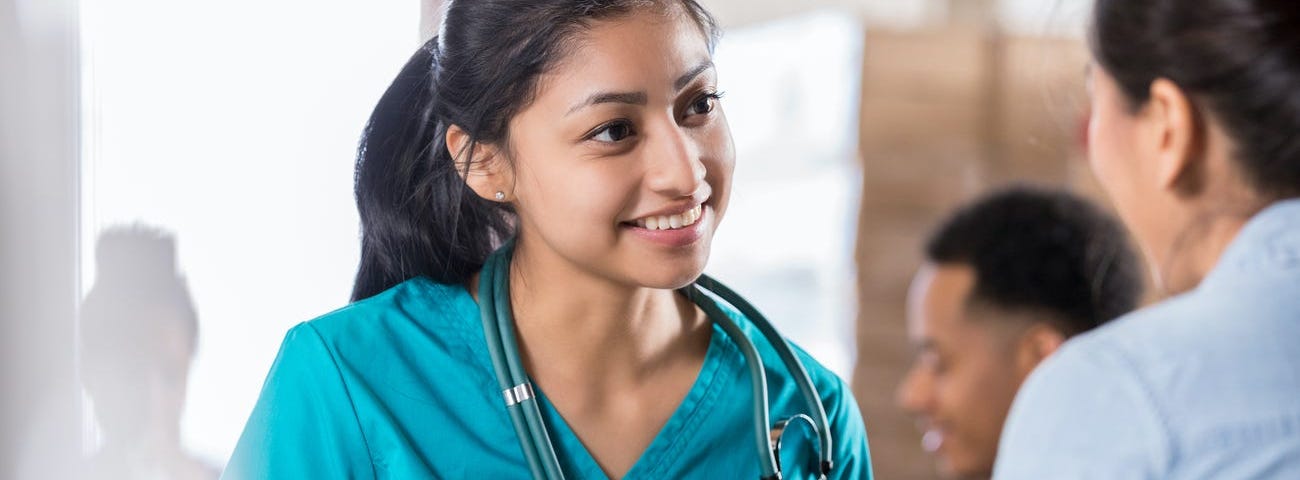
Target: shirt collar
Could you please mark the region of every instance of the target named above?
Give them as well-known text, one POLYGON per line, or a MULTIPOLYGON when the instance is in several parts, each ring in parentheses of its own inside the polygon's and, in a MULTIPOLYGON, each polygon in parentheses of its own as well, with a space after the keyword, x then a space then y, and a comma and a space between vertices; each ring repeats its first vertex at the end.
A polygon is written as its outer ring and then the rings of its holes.
POLYGON ((1250 219, 1225 250, 1216 265, 1201 283, 1201 288, 1212 287, 1221 283, 1234 283, 1243 276, 1266 270, 1300 268, 1300 199, 1290 199, 1273 203, 1250 219))

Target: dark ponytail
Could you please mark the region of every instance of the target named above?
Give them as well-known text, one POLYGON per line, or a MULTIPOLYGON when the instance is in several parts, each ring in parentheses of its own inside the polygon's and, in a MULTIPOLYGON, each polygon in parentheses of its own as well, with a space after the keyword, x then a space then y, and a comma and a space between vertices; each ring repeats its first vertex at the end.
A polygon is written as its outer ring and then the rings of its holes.
POLYGON ((412 56, 378 103, 365 130, 356 167, 356 199, 362 223, 361 259, 352 295, 354 301, 374 295, 409 278, 424 276, 443 283, 462 281, 479 268, 497 239, 507 234, 510 226, 502 208, 475 195, 458 174, 445 142, 448 125, 435 115, 436 75, 438 68, 438 38, 434 37, 412 56))
POLYGON ((1097 0, 1090 40, 1098 63, 1114 78, 1136 109, 1147 102, 1151 83, 1159 77, 1176 83, 1197 106, 1212 114, 1234 140, 1236 160, 1259 194, 1269 199, 1300 196, 1300 9, 1295 0, 1097 0))
POLYGON ((355 177, 356 199, 362 227, 361 258, 352 294, 353 301, 370 297, 408 279, 423 276, 440 283, 464 284, 499 243, 513 233, 514 215, 512 207, 481 198, 466 185, 445 143, 447 129, 454 124, 468 133, 471 141, 493 144, 507 142, 509 119, 531 101, 538 78, 572 46, 573 37, 592 21, 620 16, 655 4, 680 5, 698 23, 712 49, 719 32, 713 18, 693 0, 493 0, 451 1, 445 7, 442 31, 412 56, 378 103, 366 127, 359 148, 355 177))

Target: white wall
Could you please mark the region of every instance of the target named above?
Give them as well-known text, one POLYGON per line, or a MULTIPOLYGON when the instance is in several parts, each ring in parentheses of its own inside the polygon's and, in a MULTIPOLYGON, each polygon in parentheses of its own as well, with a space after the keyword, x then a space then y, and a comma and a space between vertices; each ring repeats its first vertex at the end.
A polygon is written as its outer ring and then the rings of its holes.
POLYGON ((858 113, 863 33, 859 18, 829 10, 731 28, 715 52, 720 88, 727 95, 721 101, 732 131, 737 153, 734 187, 728 213, 715 238, 707 271, 743 294, 773 322, 780 331, 841 377, 850 379, 855 357, 854 241, 861 176, 857 155, 858 113))
POLYGON ((358 138, 375 102, 418 45, 420 9, 416 0, 325 2, 310 0, 229 0, 218 2, 163 0, 116 0, 84 3, 87 99, 82 272, 86 289, 95 281, 93 250, 97 233, 110 226, 139 223, 163 229, 176 237, 179 271, 187 278, 200 322, 198 350, 192 369, 182 431, 186 446, 218 466, 227 458, 249 414, 285 332, 293 325, 342 306, 347 303, 357 260, 359 228, 352 195, 353 166, 358 138))

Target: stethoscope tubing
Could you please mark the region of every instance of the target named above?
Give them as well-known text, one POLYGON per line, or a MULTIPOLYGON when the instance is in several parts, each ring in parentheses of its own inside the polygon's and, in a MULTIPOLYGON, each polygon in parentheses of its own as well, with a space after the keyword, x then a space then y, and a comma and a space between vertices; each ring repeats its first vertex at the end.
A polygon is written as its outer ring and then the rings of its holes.
POLYGON ((754 344, 749 341, 737 341, 738 337, 744 337, 743 331, 696 285, 691 285, 682 289, 691 299, 705 311, 706 315, 719 325, 740 349, 750 373, 750 379, 753 396, 752 400, 753 404, 752 408, 755 446, 759 454, 761 479, 778 478, 779 467, 773 452, 772 440, 769 434, 770 412, 766 377, 759 354, 754 344))
POLYGON ((493 278, 507 278, 496 275, 508 275, 508 257, 492 255, 488 259, 480 276, 479 295, 485 311, 492 309, 492 316, 482 315, 487 346, 502 393, 518 391, 516 387, 522 386, 530 394, 527 399, 507 398, 507 410, 521 443, 521 448, 534 478, 563 479, 563 474, 541 418, 536 399, 531 393, 531 386, 516 355, 517 348, 509 348, 505 345, 517 345, 513 333, 513 324, 502 330, 500 320, 511 318, 508 311, 502 312, 502 307, 509 309, 508 291, 497 289, 493 278), (529 442, 532 448, 524 447, 523 442, 529 442))
MULTIPOLYGON (((479 292, 485 338, 498 382, 506 402, 509 415, 533 478, 561 480, 565 478, 549 436, 529 379, 520 359, 515 335, 508 288, 509 268, 515 241, 512 237, 487 258, 480 275, 479 292)), ((831 435, 826 415, 817 391, 804 367, 785 340, 756 308, 726 286, 706 275, 702 275, 695 283, 679 290, 696 304, 730 337, 746 359, 753 393, 754 441, 759 453, 761 480, 780 479, 780 470, 774 440, 778 446, 781 438, 769 435, 770 413, 766 375, 757 349, 730 316, 724 313, 707 291, 728 302, 753 323, 776 351, 795 381, 813 418, 798 415, 810 423, 819 440, 820 472, 824 478, 831 471, 831 435)))
POLYGON ((706 274, 702 274, 695 284, 716 293, 739 310, 744 317, 749 318, 776 351, 787 369, 795 378, 795 383, 802 394, 805 405, 811 410, 811 417, 819 438, 820 468, 822 475, 828 475, 833 465, 831 457, 833 442, 825 410, 819 395, 806 369, 798 359, 789 343, 755 307, 734 291, 706 274))

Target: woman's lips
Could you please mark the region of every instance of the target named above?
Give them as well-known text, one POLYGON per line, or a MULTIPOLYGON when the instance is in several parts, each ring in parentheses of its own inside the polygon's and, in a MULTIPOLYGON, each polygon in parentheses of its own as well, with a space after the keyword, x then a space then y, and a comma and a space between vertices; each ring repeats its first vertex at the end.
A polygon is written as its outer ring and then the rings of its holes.
POLYGON ((704 228, 711 216, 712 209, 702 204, 680 214, 668 216, 647 217, 621 224, 635 236, 656 244, 671 247, 681 247, 691 245, 703 238, 704 228))

